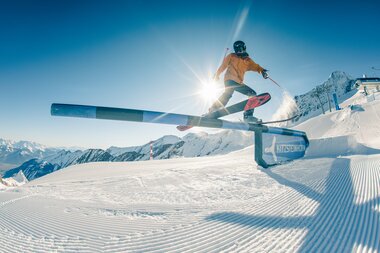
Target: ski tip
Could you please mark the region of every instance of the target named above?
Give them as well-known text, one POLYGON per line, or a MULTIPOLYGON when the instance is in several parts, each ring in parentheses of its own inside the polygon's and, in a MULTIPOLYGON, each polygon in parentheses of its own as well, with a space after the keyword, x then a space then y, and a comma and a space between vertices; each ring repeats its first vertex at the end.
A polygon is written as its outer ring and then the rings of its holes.
POLYGON ((177 129, 177 130, 181 131, 185 131, 193 127, 191 126, 187 126, 181 125, 176 127, 177 129))

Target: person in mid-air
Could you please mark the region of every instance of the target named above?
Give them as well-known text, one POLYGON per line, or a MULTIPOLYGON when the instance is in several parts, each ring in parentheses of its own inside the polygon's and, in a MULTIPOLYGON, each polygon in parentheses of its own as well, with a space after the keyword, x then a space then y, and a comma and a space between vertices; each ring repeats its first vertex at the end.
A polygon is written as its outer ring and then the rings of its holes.
MULTIPOLYGON (((242 41, 236 41, 233 45, 235 54, 234 52, 226 56, 214 76, 214 80, 218 81, 221 73, 227 70, 224 76, 224 80, 225 88, 224 92, 212 106, 210 107, 209 112, 215 111, 219 108, 223 107, 227 104, 235 90, 241 93, 250 97, 256 95, 256 92, 254 90, 243 83, 244 77, 245 72, 250 71, 255 71, 262 74, 263 78, 267 79, 268 77, 267 70, 262 67, 251 59, 246 51, 246 44, 242 41)), ((244 112, 244 121, 249 122, 256 122, 259 120, 253 116, 254 109, 252 109, 244 112)))

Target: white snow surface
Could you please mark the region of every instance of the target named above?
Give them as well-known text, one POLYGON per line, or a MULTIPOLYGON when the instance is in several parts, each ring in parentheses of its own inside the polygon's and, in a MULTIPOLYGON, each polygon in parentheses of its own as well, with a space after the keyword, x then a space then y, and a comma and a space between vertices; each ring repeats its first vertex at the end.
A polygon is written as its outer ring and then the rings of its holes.
POLYGON ((380 252, 380 146, 378 134, 380 101, 373 101, 352 109, 348 108, 306 121, 296 128, 306 131, 311 138, 311 144, 306 158, 268 169, 258 167, 253 158, 254 146, 227 154, 192 158, 180 158, 165 160, 114 163, 108 162, 91 163, 71 166, 32 181, 18 188, 0 190, 0 252, 315 252, 380 252))
POLYGON ((306 131, 310 139, 331 138, 339 136, 352 136, 353 140, 359 143, 373 148, 380 149, 380 99, 369 103, 363 103, 363 97, 360 93, 354 98, 350 100, 351 104, 344 103, 348 106, 340 110, 317 117, 311 119, 295 127, 298 130, 306 131), (354 105, 352 109, 349 105, 354 105))

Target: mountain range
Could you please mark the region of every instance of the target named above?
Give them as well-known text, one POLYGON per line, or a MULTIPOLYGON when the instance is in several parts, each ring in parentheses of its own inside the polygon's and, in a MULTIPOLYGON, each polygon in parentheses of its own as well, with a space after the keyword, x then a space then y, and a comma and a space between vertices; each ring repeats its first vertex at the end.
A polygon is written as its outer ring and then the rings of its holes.
POLYGON ((0 137, 0 175, 9 168, 13 168, 31 159, 35 159, 36 158, 41 159, 48 156, 56 154, 60 149, 54 148, 50 148, 40 144, 34 142, 26 141, 14 141, 2 139, 0 137))
MULTIPOLYGON (((111 147, 107 150, 97 149, 89 149, 82 151, 79 150, 75 151, 61 150, 53 154, 42 157, 31 159, 25 162, 20 166, 9 170, 4 173, 4 178, 10 177, 22 170, 27 180, 32 180, 68 166, 76 164, 104 161, 117 162, 150 160, 150 142, 145 145, 125 148, 111 147)), ((229 130, 219 132, 214 134, 200 133, 190 133, 182 138, 173 135, 165 136, 154 141, 152 147, 154 159, 166 159, 178 157, 193 157, 210 155, 225 154, 252 145, 253 141, 252 134, 239 131, 233 131, 229 130)))

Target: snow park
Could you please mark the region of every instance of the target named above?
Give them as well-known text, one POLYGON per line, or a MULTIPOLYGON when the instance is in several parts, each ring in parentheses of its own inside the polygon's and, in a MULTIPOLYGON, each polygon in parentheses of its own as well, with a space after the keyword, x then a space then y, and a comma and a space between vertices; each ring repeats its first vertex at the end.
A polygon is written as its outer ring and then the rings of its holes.
POLYGON ((0 2, 0 78, 0 252, 305 252, 380 252, 380 30, 379 1, 257 1, 253 0, 225 1, 151 1, 105 0, 31 1, 19 0, 0 2))

